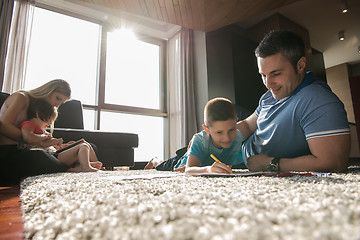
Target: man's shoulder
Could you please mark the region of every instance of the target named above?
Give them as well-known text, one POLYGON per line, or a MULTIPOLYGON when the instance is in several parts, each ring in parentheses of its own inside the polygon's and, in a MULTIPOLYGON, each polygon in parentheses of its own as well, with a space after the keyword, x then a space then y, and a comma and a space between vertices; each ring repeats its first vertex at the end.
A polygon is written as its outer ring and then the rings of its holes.
POLYGON ((323 101, 330 100, 334 100, 334 99, 338 100, 338 98, 333 92, 329 86, 325 81, 318 79, 316 79, 313 83, 307 86, 301 91, 299 92, 299 96, 302 100, 309 101, 313 101, 321 103, 323 101))

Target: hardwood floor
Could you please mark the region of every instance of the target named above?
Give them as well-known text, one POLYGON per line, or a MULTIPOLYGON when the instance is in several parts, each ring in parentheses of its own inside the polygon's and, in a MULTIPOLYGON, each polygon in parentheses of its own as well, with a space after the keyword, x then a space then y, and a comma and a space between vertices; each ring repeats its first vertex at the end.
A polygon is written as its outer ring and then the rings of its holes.
POLYGON ((24 239, 24 227, 22 218, 20 196, 20 189, 19 185, 4 187, 0 186, 0 240, 17 240, 24 239))

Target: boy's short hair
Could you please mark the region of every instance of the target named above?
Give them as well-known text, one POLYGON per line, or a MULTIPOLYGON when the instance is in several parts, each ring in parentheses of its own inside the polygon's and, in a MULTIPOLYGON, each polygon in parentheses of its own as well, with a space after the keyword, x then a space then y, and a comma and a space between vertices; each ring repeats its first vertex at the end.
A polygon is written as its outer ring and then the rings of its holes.
POLYGON ((273 30, 265 36, 256 49, 255 52, 256 57, 264 58, 278 53, 282 53, 287 60, 289 60, 295 69, 295 72, 297 69, 297 63, 301 57, 305 56, 305 47, 304 42, 302 38, 296 34, 290 31, 286 30, 273 30))
POLYGON ((222 98, 218 97, 220 98, 215 98, 209 101, 206 105, 204 109, 204 122, 206 126, 211 127, 214 122, 217 121, 225 121, 229 119, 237 119, 236 111, 234 106, 231 101, 225 98, 222 98))
POLYGON ((30 102, 27 113, 29 119, 34 118, 38 118, 43 121, 46 122, 54 122, 56 119, 58 115, 57 109, 45 100, 41 99, 31 99, 30 102))

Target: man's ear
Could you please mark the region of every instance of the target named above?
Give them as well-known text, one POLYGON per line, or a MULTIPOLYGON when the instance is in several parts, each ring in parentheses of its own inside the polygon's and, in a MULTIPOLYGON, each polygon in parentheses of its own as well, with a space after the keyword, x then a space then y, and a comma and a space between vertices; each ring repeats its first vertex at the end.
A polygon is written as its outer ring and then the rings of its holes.
POLYGON ((204 124, 203 125, 203 129, 207 132, 205 133, 210 134, 208 127, 204 124))
POLYGON ((301 72, 305 70, 306 64, 306 59, 305 57, 301 57, 298 62, 297 64, 297 68, 298 72, 301 72))

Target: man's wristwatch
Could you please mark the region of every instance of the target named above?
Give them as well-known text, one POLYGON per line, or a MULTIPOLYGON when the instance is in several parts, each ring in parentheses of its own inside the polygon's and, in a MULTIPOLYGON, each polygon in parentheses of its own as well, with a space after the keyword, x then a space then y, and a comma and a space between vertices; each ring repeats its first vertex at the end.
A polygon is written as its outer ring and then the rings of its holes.
POLYGON ((280 158, 274 157, 269 164, 267 168, 267 170, 271 171, 272 172, 280 172, 280 168, 279 164, 280 158))

